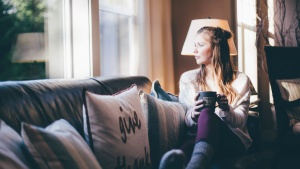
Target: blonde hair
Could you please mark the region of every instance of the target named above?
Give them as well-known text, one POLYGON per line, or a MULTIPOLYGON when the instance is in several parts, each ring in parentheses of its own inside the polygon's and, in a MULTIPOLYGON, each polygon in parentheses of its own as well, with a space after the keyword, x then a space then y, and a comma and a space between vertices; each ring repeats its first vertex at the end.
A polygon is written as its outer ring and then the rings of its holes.
MULTIPOLYGON (((234 68, 234 66, 230 57, 230 53, 229 49, 228 40, 232 35, 229 31, 224 30, 218 27, 204 27, 199 30, 198 30, 197 34, 204 34, 208 35, 205 37, 211 44, 211 48, 213 52, 212 57, 212 63, 214 66, 214 77, 218 77, 216 82, 218 83, 219 91, 218 92, 225 94, 227 97, 230 104, 233 101, 236 96, 236 94, 233 89, 231 85, 233 81, 236 77, 236 71, 234 68)), ((201 89, 201 90, 206 91, 208 87, 205 80, 207 75, 207 71, 205 65, 200 65, 200 70, 197 76, 197 81, 201 89)))

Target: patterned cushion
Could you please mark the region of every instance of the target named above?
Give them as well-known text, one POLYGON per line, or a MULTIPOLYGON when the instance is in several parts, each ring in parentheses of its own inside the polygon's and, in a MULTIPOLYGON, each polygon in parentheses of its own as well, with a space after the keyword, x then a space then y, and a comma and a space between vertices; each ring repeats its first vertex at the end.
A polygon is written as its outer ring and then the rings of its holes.
POLYGON ((135 86, 114 95, 99 95, 83 90, 84 110, 83 108, 85 134, 88 138, 90 145, 94 152, 99 162, 103 168, 111 169, 116 168, 143 168, 147 169, 151 167, 147 125, 140 101, 137 88, 138 87, 135 86))
POLYGON ((23 142, 21 136, 14 130, 4 122, 5 121, 0 120, 0 168, 7 169, 11 168, 16 169, 25 169, 30 168, 30 167, 26 158, 22 151, 22 144, 23 142))
POLYGON ((286 105, 287 105, 285 109, 287 113, 290 120, 290 126, 291 126, 299 122, 300 122, 300 101, 299 103, 300 95, 300 79, 290 79, 286 80, 282 79, 284 80, 276 80, 277 84, 278 84, 282 99, 284 100, 286 105))
POLYGON ((53 123, 46 128, 42 128, 34 126, 24 123, 22 123, 22 127, 21 134, 28 149, 34 159, 39 167, 40 168, 66 169, 73 168, 90 168, 101 169, 101 167, 97 161, 95 157, 89 147, 79 133, 65 120, 61 119, 53 123))
POLYGON ((164 153, 178 146, 182 140, 181 139, 185 133, 184 116, 185 118, 186 107, 177 102, 165 101, 154 97, 140 90, 139 96, 140 95, 142 106, 148 120, 148 131, 150 148, 151 156, 151 160, 154 168, 158 168, 159 162, 164 153))

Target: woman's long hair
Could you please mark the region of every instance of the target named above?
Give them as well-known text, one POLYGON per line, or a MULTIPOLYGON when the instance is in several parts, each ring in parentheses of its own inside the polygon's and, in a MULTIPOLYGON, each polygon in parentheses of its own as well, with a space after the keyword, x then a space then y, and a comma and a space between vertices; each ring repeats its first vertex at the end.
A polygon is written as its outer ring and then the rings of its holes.
MULTIPOLYGON (((230 57, 230 52, 228 43, 228 39, 233 35, 230 32, 218 27, 204 27, 199 30, 198 30, 197 34, 205 34, 209 36, 205 36, 203 37, 211 43, 211 49, 213 50, 212 63, 214 66, 214 77, 218 77, 216 83, 218 83, 219 91, 217 92, 225 94, 227 96, 230 103, 233 101, 236 96, 236 94, 232 88, 231 84, 236 77, 236 71, 230 57)), ((197 81, 200 87, 203 91, 207 90, 206 78, 207 72, 205 65, 200 65, 200 69, 199 73, 197 77, 197 81)))

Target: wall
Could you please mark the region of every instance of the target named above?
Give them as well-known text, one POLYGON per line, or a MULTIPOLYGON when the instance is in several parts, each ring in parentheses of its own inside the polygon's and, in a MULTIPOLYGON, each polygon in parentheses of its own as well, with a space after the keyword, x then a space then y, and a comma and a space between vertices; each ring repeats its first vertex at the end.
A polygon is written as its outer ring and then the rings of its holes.
MULTIPOLYGON (((260 123, 262 132, 261 139, 266 142, 273 142, 276 138, 276 117, 273 104, 272 105, 273 100, 269 82, 268 77, 266 61, 265 55, 264 46, 268 45, 267 39, 265 39, 266 35, 269 30, 268 28, 270 23, 268 21, 268 12, 269 8, 265 0, 258 0, 257 7, 257 11, 258 17, 262 18, 261 20, 257 20, 258 29, 257 32, 257 37, 258 37, 257 41, 258 69, 257 67, 258 73, 258 96, 260 99, 259 105, 260 111, 260 123)), ((271 15, 269 19, 273 18, 271 15)))
POLYGON ((177 94, 179 90, 178 85, 180 75, 184 72, 188 70, 197 68, 197 65, 193 56, 182 56, 181 53, 182 47, 188 31, 192 19, 203 19, 208 17, 216 19, 223 19, 228 21, 233 33, 236 34, 236 19, 235 0, 201 0, 172 0, 172 30, 174 61, 174 67, 175 81, 176 83, 175 90, 177 94))

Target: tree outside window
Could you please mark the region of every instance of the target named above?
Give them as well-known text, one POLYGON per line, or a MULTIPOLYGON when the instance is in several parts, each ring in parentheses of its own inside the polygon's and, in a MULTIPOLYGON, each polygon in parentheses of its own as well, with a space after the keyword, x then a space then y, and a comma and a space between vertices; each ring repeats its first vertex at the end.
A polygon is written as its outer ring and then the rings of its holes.
POLYGON ((44 32, 45 4, 44 0, 0 0, 0 63, 0 81, 13 80, 19 80, 13 77, 22 77, 21 73, 28 73, 38 75, 41 71, 37 72, 30 70, 33 66, 37 66, 32 63, 28 63, 16 64, 12 63, 12 57, 14 53, 15 48, 18 36, 23 33, 30 33, 37 32, 42 33, 44 32))

